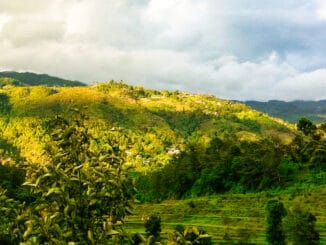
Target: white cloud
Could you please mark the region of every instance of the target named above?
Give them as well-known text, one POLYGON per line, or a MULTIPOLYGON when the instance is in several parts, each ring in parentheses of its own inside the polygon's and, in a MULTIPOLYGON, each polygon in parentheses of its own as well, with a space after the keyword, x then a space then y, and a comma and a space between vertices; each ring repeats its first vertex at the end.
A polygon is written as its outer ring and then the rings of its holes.
POLYGON ((230 1, 201 0, 164 0, 91 0, 56 0, 50 1, 30 0, 28 5, 9 0, 1 0, 0 5, 0 69, 25 70, 40 72, 88 82, 115 79, 159 89, 175 89, 196 92, 210 93, 228 99, 317 99, 325 97, 321 91, 326 91, 325 77, 326 29, 324 13, 326 6, 324 1, 311 0, 285 1, 278 0, 268 3, 256 0, 230 1))
POLYGON ((322 20, 326 20, 326 2, 323 0, 317 0, 317 6, 318 6, 317 10, 317 14, 318 18, 320 18, 322 20))
POLYGON ((304 99, 308 100, 313 98, 314 99, 325 99, 326 85, 326 69, 319 69, 314 71, 301 73, 294 76, 290 76, 280 81, 278 85, 273 89, 277 92, 277 96, 275 98, 285 99, 290 100, 294 100, 299 98, 304 100, 304 99))

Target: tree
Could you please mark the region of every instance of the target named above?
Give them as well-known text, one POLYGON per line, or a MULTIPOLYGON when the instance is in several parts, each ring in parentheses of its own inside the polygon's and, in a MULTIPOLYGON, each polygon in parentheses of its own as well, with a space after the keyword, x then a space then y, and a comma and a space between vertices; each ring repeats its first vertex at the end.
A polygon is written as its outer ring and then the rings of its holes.
POLYGON ((124 216, 129 212, 132 189, 129 179, 123 170, 123 157, 115 141, 110 139, 104 144, 100 144, 88 130, 86 122, 87 117, 75 109, 76 116, 72 121, 58 116, 48 123, 49 138, 46 151, 51 158, 50 162, 36 167, 31 165, 27 169, 27 181, 24 185, 29 185, 37 196, 37 201, 34 205, 27 208, 25 214, 25 227, 22 240, 36 242, 41 244, 79 242, 90 244, 104 244, 114 235, 120 233, 114 228, 123 223, 124 216))
POLYGON ((283 203, 277 200, 269 200, 266 206, 267 213, 267 241, 272 245, 285 245, 285 237, 282 226, 282 220, 285 215, 286 217, 286 211, 283 205, 283 203))
POLYGON ((146 221, 144 225, 145 226, 145 230, 148 236, 148 244, 152 245, 153 244, 160 239, 161 225, 161 219, 160 217, 155 215, 151 215, 146 221))
POLYGON ((145 230, 148 235, 151 235, 155 237, 158 237, 160 232, 161 232, 161 219, 160 217, 155 215, 152 215, 146 220, 145 225, 145 230))
POLYGON ((297 128, 298 130, 303 132, 306 135, 314 135, 312 134, 316 131, 317 127, 308 119, 303 117, 303 118, 300 119, 297 124, 297 128))
POLYGON ((288 224, 291 237, 293 244, 310 245, 315 245, 319 244, 320 237, 318 232, 315 230, 316 219, 315 215, 314 215, 300 206, 300 204, 295 204, 293 208, 290 212, 288 218, 288 224))

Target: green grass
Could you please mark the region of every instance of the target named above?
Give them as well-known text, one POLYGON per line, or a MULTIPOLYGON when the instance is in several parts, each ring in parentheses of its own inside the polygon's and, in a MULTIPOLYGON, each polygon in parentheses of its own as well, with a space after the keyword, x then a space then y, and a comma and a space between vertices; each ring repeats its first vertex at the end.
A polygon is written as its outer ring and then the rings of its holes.
POLYGON ((126 228, 128 232, 135 233, 137 232, 144 233, 144 219, 152 214, 160 215, 162 222, 162 226, 163 238, 167 238, 168 234, 179 224, 185 226, 195 226, 200 227, 213 237, 216 244, 222 244, 232 241, 236 244, 247 239, 253 244, 266 244, 265 237, 265 227, 266 223, 265 218, 265 205, 269 199, 274 198, 278 199, 283 202, 286 208, 289 210, 295 201, 300 201, 311 212, 317 217, 317 221, 316 225, 321 237, 321 244, 326 244, 326 185, 322 185, 309 190, 308 189, 299 191, 292 189, 279 194, 270 192, 247 194, 227 194, 182 200, 171 200, 160 203, 151 203, 139 204, 135 206, 134 215, 127 217, 126 228), (227 236, 230 240, 226 241, 227 236))

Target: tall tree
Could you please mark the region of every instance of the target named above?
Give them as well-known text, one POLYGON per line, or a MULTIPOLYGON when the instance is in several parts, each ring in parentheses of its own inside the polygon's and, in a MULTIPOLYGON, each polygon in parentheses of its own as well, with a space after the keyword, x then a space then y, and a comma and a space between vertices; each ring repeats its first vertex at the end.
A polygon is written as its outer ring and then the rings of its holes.
POLYGON ((283 203, 277 200, 269 200, 266 206, 267 214, 267 241, 272 245, 285 245, 285 237, 282 226, 282 221, 283 217, 287 214, 285 209, 283 203))

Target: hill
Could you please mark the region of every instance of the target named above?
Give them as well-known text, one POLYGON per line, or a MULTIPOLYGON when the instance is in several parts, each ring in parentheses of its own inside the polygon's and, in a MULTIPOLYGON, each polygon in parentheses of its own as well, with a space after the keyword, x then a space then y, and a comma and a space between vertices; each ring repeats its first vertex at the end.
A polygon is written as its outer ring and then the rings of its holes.
MULTIPOLYGON (((309 214, 318 219, 317 227, 321 233, 321 241, 325 242, 325 231, 324 196, 326 157, 325 125, 318 126, 311 125, 306 135, 298 131, 294 125, 255 110, 242 103, 224 100, 205 94, 192 94, 175 91, 156 91, 119 82, 111 81, 90 86, 60 87, 43 85, 29 86, 23 84, 16 86, 2 86, 0 90, 0 197, 15 208, 0 210, 6 212, 0 216, 0 244, 3 234, 19 241, 43 236, 42 223, 38 223, 40 214, 45 215, 48 227, 58 237, 68 227, 63 224, 68 214, 73 230, 76 223, 82 226, 107 207, 112 215, 122 219, 127 213, 127 201, 133 197, 144 204, 136 206, 134 214, 127 219, 127 229, 132 233, 140 231, 143 215, 158 214, 162 216, 164 233, 162 239, 167 239, 166 231, 172 231, 175 225, 200 226, 212 234, 215 242, 240 242, 244 240, 262 244, 265 234, 264 219, 266 215, 265 204, 272 198, 281 199, 290 211, 293 206, 293 201, 296 197, 305 198, 305 203, 300 201, 309 214), (24 222, 16 229, 10 229, 15 225, 18 210, 25 212, 24 222), (84 220, 83 212, 77 217, 78 210, 93 210, 95 215, 84 220), (45 203, 52 211, 47 214, 43 212, 45 203), (36 214, 31 222, 30 210, 36 214), (189 199, 176 202, 170 199, 189 199), (153 201, 161 204, 145 204, 153 201), (40 205, 34 211, 34 205, 40 205), (102 185, 109 189, 103 190, 102 185), (98 195, 98 200, 93 198, 98 195)), ((78 238, 72 231, 64 235, 70 238, 93 241, 93 236, 87 231, 80 234, 87 237, 78 238)))
POLYGON ((271 116, 281 118, 289 122, 293 123, 297 122, 300 118, 305 117, 311 120, 316 123, 321 123, 326 122, 326 100, 314 101, 300 101, 300 100, 288 102, 275 100, 271 100, 267 102, 251 101, 245 101, 244 103, 249 106, 257 110, 261 111, 270 115, 271 116))
POLYGON ((41 86, 39 85, 48 86, 68 87, 81 86, 85 86, 85 84, 81 82, 77 81, 73 81, 60 78, 47 75, 48 74, 37 74, 28 72, 18 73, 20 72, 8 71, 2 71, 4 72, 0 72, 0 87, 2 87, 6 85, 23 86, 41 86))
POLYGON ((135 87, 111 81, 107 83, 81 87, 47 87, 43 86, 5 87, 0 90, 0 96, 1 102, 0 113, 1 132, 0 136, 17 147, 23 156, 32 162, 39 162, 41 153, 34 152, 41 147, 39 137, 44 131, 40 125, 46 120, 58 114, 67 114, 71 107, 89 107, 86 109, 95 124, 100 122, 103 132, 113 129, 120 129, 128 135, 132 145, 131 149, 127 150, 129 160, 136 165, 152 166, 163 165, 170 159, 173 149, 183 151, 188 141, 195 141, 205 147, 213 136, 232 134, 241 141, 255 141, 272 136, 284 143, 289 143, 295 134, 291 126, 277 119, 271 118, 264 114, 251 109, 243 104, 230 101, 221 100, 213 96, 200 94, 190 94, 178 92, 148 90, 141 87, 135 87))
POLYGON ((59 114, 68 118, 72 117, 71 108, 79 108, 90 117, 87 121, 92 134, 104 144, 107 139, 114 136, 119 142, 117 149, 123 153, 126 166, 133 167, 138 174, 153 172, 151 179, 141 179, 139 186, 144 192, 139 192, 139 198, 143 200, 153 200, 163 198, 178 198, 192 194, 199 195, 228 191, 232 189, 241 192, 265 189, 280 185, 284 186, 293 180, 290 173, 299 171, 299 162, 308 162, 312 159, 310 164, 317 165, 324 161, 324 143, 317 141, 312 143, 295 130, 295 126, 252 109, 241 103, 219 99, 213 96, 204 94, 192 94, 175 91, 156 91, 128 85, 122 82, 111 81, 90 86, 76 87, 51 87, 41 86, 19 87, 3 87, 0 91, 0 138, 5 144, 6 152, 30 163, 41 163, 48 162, 48 157, 44 152, 47 127, 47 121, 59 114), (156 190, 162 181, 176 181, 173 188, 156 190), (153 189, 142 188, 152 185, 153 189), (155 184, 147 182, 155 180, 155 184))

